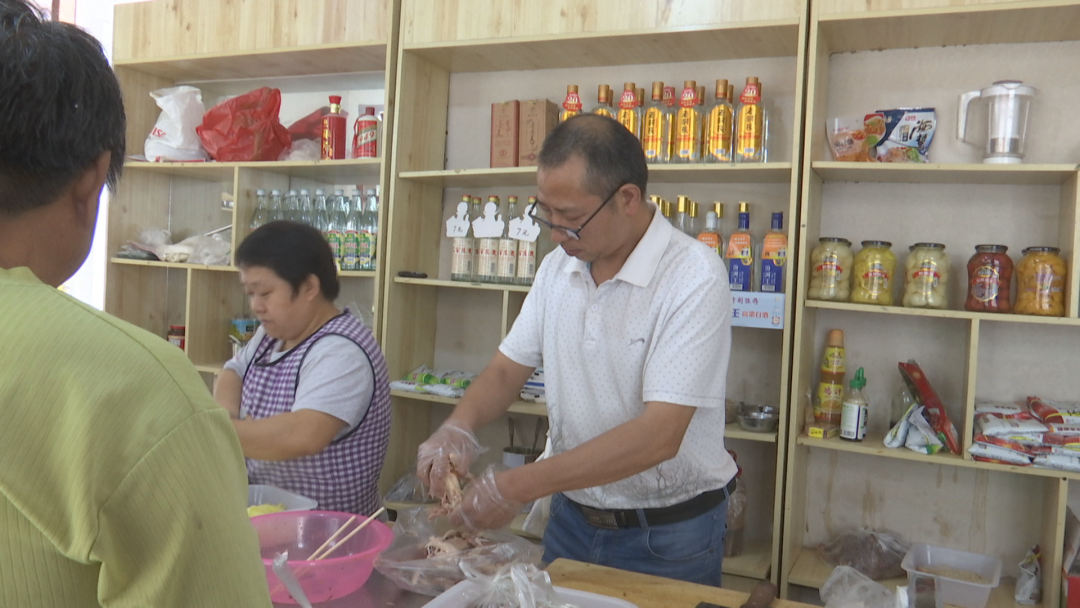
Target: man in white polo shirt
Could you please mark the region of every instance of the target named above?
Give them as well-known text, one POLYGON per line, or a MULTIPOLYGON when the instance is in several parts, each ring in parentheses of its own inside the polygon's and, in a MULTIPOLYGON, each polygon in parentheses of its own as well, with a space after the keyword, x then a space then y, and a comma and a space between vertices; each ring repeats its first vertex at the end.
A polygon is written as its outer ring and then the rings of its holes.
POLYGON ((560 124, 547 138, 539 158, 538 201, 529 214, 550 229, 552 241, 562 246, 546 257, 512 330, 441 428, 418 451, 418 475, 437 497, 451 491, 448 472, 466 473, 479 448, 472 431, 503 416, 535 368, 544 366, 552 456, 529 465, 501 471, 490 469, 466 487, 463 501, 451 514, 452 521, 477 529, 505 527, 526 502, 552 494, 551 517, 544 535, 545 561, 563 557, 710 585, 720 585, 727 504, 737 468, 723 445, 725 389, 730 346, 731 297, 722 261, 713 251, 673 228, 645 196, 648 171, 639 141, 614 119, 584 114, 560 124))

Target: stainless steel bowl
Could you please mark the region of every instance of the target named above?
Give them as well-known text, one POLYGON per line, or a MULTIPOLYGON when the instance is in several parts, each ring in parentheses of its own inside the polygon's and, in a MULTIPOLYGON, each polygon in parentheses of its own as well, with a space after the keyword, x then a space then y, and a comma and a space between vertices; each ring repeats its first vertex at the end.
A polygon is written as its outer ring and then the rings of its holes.
POLYGON ((773 406, 740 403, 736 415, 737 421, 741 429, 751 432, 758 432, 767 433, 776 431, 779 423, 779 409, 773 406))

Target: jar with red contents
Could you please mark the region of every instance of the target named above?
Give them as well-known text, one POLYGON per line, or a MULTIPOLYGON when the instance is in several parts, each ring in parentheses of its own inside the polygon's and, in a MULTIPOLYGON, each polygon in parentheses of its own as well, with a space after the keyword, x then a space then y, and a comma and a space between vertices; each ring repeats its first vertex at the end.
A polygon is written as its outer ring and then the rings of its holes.
POLYGON ((1007 254, 1007 245, 976 245, 976 252, 967 264, 968 278, 968 292, 965 304, 966 311, 1008 313, 1012 311, 1012 306, 1010 289, 1013 270, 1013 262, 1007 254))

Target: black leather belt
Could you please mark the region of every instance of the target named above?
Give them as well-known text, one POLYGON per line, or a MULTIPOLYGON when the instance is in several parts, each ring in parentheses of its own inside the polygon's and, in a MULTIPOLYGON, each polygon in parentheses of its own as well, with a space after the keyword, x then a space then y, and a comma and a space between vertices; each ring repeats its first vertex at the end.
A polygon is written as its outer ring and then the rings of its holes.
POLYGON ((608 529, 635 528, 642 526, 639 512, 643 513, 646 526, 654 526, 681 522, 701 515, 725 501, 735 489, 736 481, 733 477, 725 487, 705 492, 684 502, 665 507, 638 509, 599 509, 583 505, 567 498, 567 500, 581 512, 589 524, 595 527, 608 529))

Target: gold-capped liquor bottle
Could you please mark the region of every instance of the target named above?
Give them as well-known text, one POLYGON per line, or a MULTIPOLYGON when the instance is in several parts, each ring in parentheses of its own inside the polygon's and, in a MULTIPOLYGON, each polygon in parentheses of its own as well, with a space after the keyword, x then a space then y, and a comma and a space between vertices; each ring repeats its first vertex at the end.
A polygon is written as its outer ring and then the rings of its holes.
POLYGON ((641 139, 643 149, 647 163, 666 163, 670 161, 671 143, 671 112, 663 97, 664 87, 662 82, 656 81, 652 83, 651 99, 646 108, 643 117, 641 139))
POLYGON ((640 138, 641 134, 642 112, 638 102, 636 84, 632 82, 624 83, 624 90, 619 102, 619 108, 616 114, 616 120, 625 126, 631 133, 640 138))
POLYGON ((727 79, 716 80, 715 101, 705 116, 705 133, 703 141, 704 148, 703 153, 704 161, 711 163, 732 163, 732 139, 734 111, 733 107, 728 96, 729 86, 727 79))
POLYGON ((597 101, 597 105, 592 109, 592 113, 602 115, 611 118, 615 118, 611 103, 611 88, 607 85, 598 85, 597 101))
POLYGON ((684 87, 678 102, 679 106, 674 122, 675 137, 673 162, 682 163, 688 163, 699 162, 701 154, 702 114, 697 104, 697 86, 695 81, 688 80, 684 82, 684 87))
POLYGON ((563 109, 560 113, 559 121, 562 122, 581 113, 582 107, 582 103, 578 93, 578 85, 567 85, 567 94, 563 104, 563 109))
POLYGON ((736 112, 734 143, 734 161, 740 163, 751 163, 762 162, 766 161, 767 119, 765 110, 761 102, 761 84, 757 77, 747 77, 745 86, 739 99, 740 103, 736 112))

